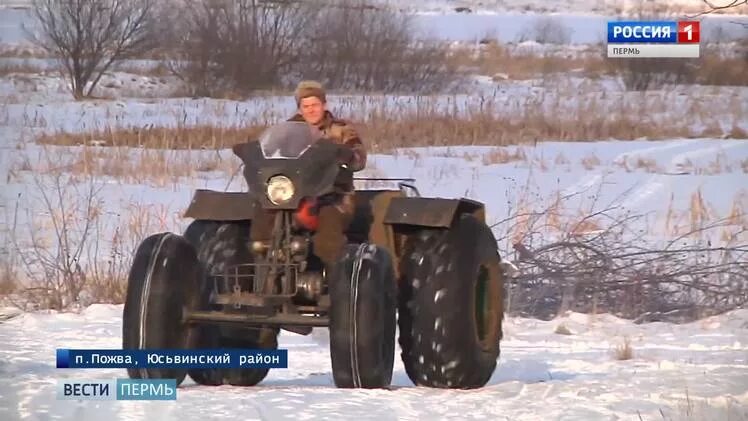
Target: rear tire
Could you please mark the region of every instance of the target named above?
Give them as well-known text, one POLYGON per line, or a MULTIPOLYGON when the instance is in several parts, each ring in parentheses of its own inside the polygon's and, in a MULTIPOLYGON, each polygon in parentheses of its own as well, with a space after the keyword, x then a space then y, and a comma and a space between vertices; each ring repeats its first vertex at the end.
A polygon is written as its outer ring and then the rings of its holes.
MULTIPOLYGON (((193 245, 197 251, 202 270, 201 289, 201 308, 209 310, 237 311, 219 305, 211 306, 209 300, 215 284, 209 275, 213 272, 219 272, 232 265, 252 263, 252 256, 248 249, 250 226, 249 221, 235 222, 224 222, 197 220, 188 226, 185 236, 193 245)), ((238 328, 204 324, 199 325, 195 348, 232 348, 277 349, 277 340, 278 330, 271 328, 238 328)), ((189 369, 189 375, 197 383, 203 385, 218 385, 227 384, 237 386, 255 386, 267 376, 269 369, 253 369, 227 368, 225 369, 189 369)), ((248 267, 240 272, 247 273, 248 267)), ((221 292, 227 292, 219 285, 221 292)))
POLYGON ((383 388, 389 386, 392 380, 395 346, 396 314, 395 279, 391 259, 387 251, 374 245, 362 244, 347 246, 343 257, 331 273, 329 284, 331 305, 330 314, 330 350, 334 382, 338 388, 383 388))
POLYGON ((462 215, 450 230, 429 230, 418 233, 410 239, 402 265, 399 304, 399 320, 401 355, 407 374, 414 384, 428 387, 469 389, 482 387, 488 382, 495 369, 500 352, 500 341, 502 337, 503 301, 503 283, 496 242, 489 228, 471 215, 462 215))
MULTIPOLYGON (((142 241, 137 249, 129 275, 123 314, 123 349, 189 349, 195 339, 195 329, 184 321, 184 313, 197 307, 199 299, 198 289, 199 266, 194 248, 181 236, 170 233, 159 233, 151 236, 142 241)), ((127 368, 128 375, 132 378, 175 378, 179 386, 187 374, 187 369, 159 368, 127 368)))

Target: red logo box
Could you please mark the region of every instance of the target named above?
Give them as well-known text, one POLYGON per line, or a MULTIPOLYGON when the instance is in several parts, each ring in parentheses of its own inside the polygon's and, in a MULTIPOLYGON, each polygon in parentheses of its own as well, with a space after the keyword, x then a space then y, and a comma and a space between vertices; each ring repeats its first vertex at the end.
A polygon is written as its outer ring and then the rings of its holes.
POLYGON ((678 36, 677 40, 679 44, 684 43, 700 43, 700 21, 678 21, 678 36))

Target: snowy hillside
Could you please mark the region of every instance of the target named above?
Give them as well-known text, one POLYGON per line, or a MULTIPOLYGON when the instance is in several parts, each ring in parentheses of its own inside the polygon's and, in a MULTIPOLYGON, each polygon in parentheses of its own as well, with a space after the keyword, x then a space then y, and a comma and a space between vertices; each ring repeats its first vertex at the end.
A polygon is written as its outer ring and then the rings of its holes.
POLYGON ((590 316, 572 313, 550 322, 515 318, 507 319, 499 366, 486 388, 470 391, 452 391, 414 387, 405 374, 398 351, 391 390, 344 390, 333 388, 326 330, 318 329, 308 337, 283 332, 278 346, 289 350, 289 369, 274 369, 258 387, 248 388, 196 386, 189 380, 178 390, 177 402, 87 402, 55 401, 56 379, 106 379, 125 376, 124 370, 66 370, 54 368, 55 347, 118 348, 122 306, 93 305, 79 314, 22 314, 0 324, 0 419, 7 421, 64 419, 80 421, 157 419, 186 421, 212 419, 273 420, 423 420, 427 419, 518 420, 685 420, 716 421, 748 419, 748 310, 740 310, 685 325, 653 324, 637 325, 606 315, 590 316), (628 340, 631 356, 624 349, 628 340))

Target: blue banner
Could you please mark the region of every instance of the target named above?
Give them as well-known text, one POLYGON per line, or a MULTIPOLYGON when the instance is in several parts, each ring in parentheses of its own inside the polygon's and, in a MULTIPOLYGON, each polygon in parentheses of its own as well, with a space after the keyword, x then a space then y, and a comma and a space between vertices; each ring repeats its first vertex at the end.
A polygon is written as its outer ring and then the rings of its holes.
POLYGON ((192 350, 176 349, 146 349, 142 350, 130 349, 57 349, 57 368, 288 368, 288 351, 284 349, 271 350, 267 349, 222 349, 196 349, 192 350))
POLYGON ((676 44, 678 41, 678 26, 676 21, 615 21, 613 22, 608 22, 608 43, 657 43, 676 44))

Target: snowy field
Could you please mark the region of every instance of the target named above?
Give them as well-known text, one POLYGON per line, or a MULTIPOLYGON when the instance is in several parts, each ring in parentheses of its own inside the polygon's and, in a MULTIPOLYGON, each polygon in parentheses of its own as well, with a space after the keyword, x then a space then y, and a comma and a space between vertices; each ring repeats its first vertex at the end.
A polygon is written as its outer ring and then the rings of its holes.
MULTIPOLYGON (((551 321, 508 317, 497 370, 484 390, 452 391, 412 387, 397 354, 392 390, 338 390, 332 382, 326 329, 317 329, 308 337, 282 332, 279 346, 289 350, 289 369, 275 369, 257 388, 201 387, 189 382, 179 392, 177 403, 55 401, 56 379, 125 377, 124 370, 59 370, 54 367, 55 348, 116 348, 121 346, 121 305, 74 306, 72 312, 18 311, 0 298, 0 420, 200 420, 210 418, 253 420, 300 419, 653 420, 748 420, 748 310, 736 310, 688 324, 649 323, 640 325, 608 315, 565 314, 551 321), (629 340, 633 356, 624 360, 619 349, 629 340)), ((748 211, 748 140, 729 138, 731 129, 748 130, 748 87, 684 86, 642 93, 626 91, 615 78, 591 80, 578 78, 495 82, 481 75, 465 91, 436 97, 330 95, 334 111, 356 119, 379 109, 392 113, 413 110, 421 101, 462 114, 490 102, 498 114, 520 113, 530 107, 558 114, 600 109, 608 113, 636 113, 651 121, 677 121, 695 133, 711 125, 724 134, 652 141, 603 139, 593 142, 548 142, 519 146, 402 147, 390 153, 373 153, 362 176, 415 178, 422 195, 432 197, 468 197, 486 203, 488 222, 493 225, 522 210, 543 210, 562 196, 565 215, 575 217, 610 207, 612 215, 641 214, 640 229, 652 243, 668 241, 693 227, 695 217, 705 224, 734 216, 734 221, 697 239, 719 245, 734 232, 733 243, 748 244, 745 216, 748 211)), ((127 73, 127 67, 149 67, 158 63, 137 60, 103 77, 97 94, 108 99, 73 102, 60 79, 50 72, 10 74, 0 78, 0 258, 5 262, 17 257, 15 246, 30 254, 42 247, 55 254, 54 219, 60 217, 54 198, 67 205, 84 198, 89 187, 96 187, 95 241, 89 240, 79 261, 89 263, 128 251, 146 234, 166 230, 182 232, 191 221, 181 216, 196 188, 237 191, 247 188, 238 170, 238 159, 228 150, 169 151, 95 146, 99 142, 71 147, 40 145, 34 141, 39 134, 76 133, 112 128, 215 126, 234 127, 247 121, 274 122, 295 111, 291 97, 266 96, 236 101, 174 97, 180 88, 173 78, 127 73), (55 180, 62 180, 64 191, 56 191, 55 180), (85 171, 95 175, 91 185, 85 171)), ((574 30, 570 38, 579 50, 602 39, 610 8, 631 2, 558 1, 432 1, 394 5, 414 11, 424 32, 445 39, 470 42, 488 36, 511 43, 547 11, 566 13, 556 17, 574 30), (471 14, 451 12, 460 5, 474 8, 471 14)), ((0 51, 21 46, 25 10, 2 9, 0 5, 0 51)), ((740 26, 730 23, 745 16, 707 18, 704 32, 722 27, 723 37, 745 36, 740 26)), ((49 60, 5 57, 5 64, 29 64, 49 71, 49 60)), ((499 223, 493 228, 497 238, 506 238, 510 227, 499 223)), ((84 213, 73 205, 65 208, 78 223, 84 213)), ((546 242, 564 232, 544 232, 546 242)), ((678 4, 692 5, 695 0, 678 0, 678 4)), ((71 228, 73 242, 80 226, 71 228)), ((507 240, 499 248, 510 250, 507 240)))
POLYGON ((188 379, 178 391, 177 402, 87 402, 55 401, 57 379, 108 379, 127 376, 123 370, 63 370, 54 368, 55 347, 117 348, 120 344, 122 306, 93 305, 79 314, 22 314, 0 324, 0 420, 30 420, 192 420, 219 419, 234 420, 432 420, 450 419, 473 420, 698 420, 720 421, 748 419, 748 310, 739 310, 686 325, 656 323, 637 325, 606 315, 589 316, 573 313, 548 322, 510 317, 505 324, 505 338, 496 372, 483 390, 453 391, 414 387, 407 377, 397 352, 391 390, 337 390, 332 381, 326 330, 318 329, 307 337, 283 332, 278 345, 288 350, 289 369, 273 369, 265 380, 256 388, 214 387, 197 386, 188 379), (628 338, 633 358, 619 361, 617 352, 628 338), (556 333, 559 325, 566 327, 570 335, 556 333))
MULTIPOLYGON (((704 10, 704 4, 702 0, 675 0, 644 2, 637 0, 562 0, 550 2, 539 0, 427 0, 416 2, 406 2, 395 0, 372 0, 372 3, 400 9, 410 10, 419 13, 427 13, 431 14, 452 12, 459 8, 466 12, 464 9, 469 9, 466 14, 474 13, 479 14, 503 14, 507 12, 534 12, 555 14, 560 13, 571 13, 587 15, 634 12, 643 6, 644 8, 658 6, 662 9, 674 14, 680 14, 704 10)), ((740 7, 730 10, 734 14, 748 14, 748 7, 740 7)), ((730 0, 725 2, 711 2, 717 5, 729 4, 730 0)))

